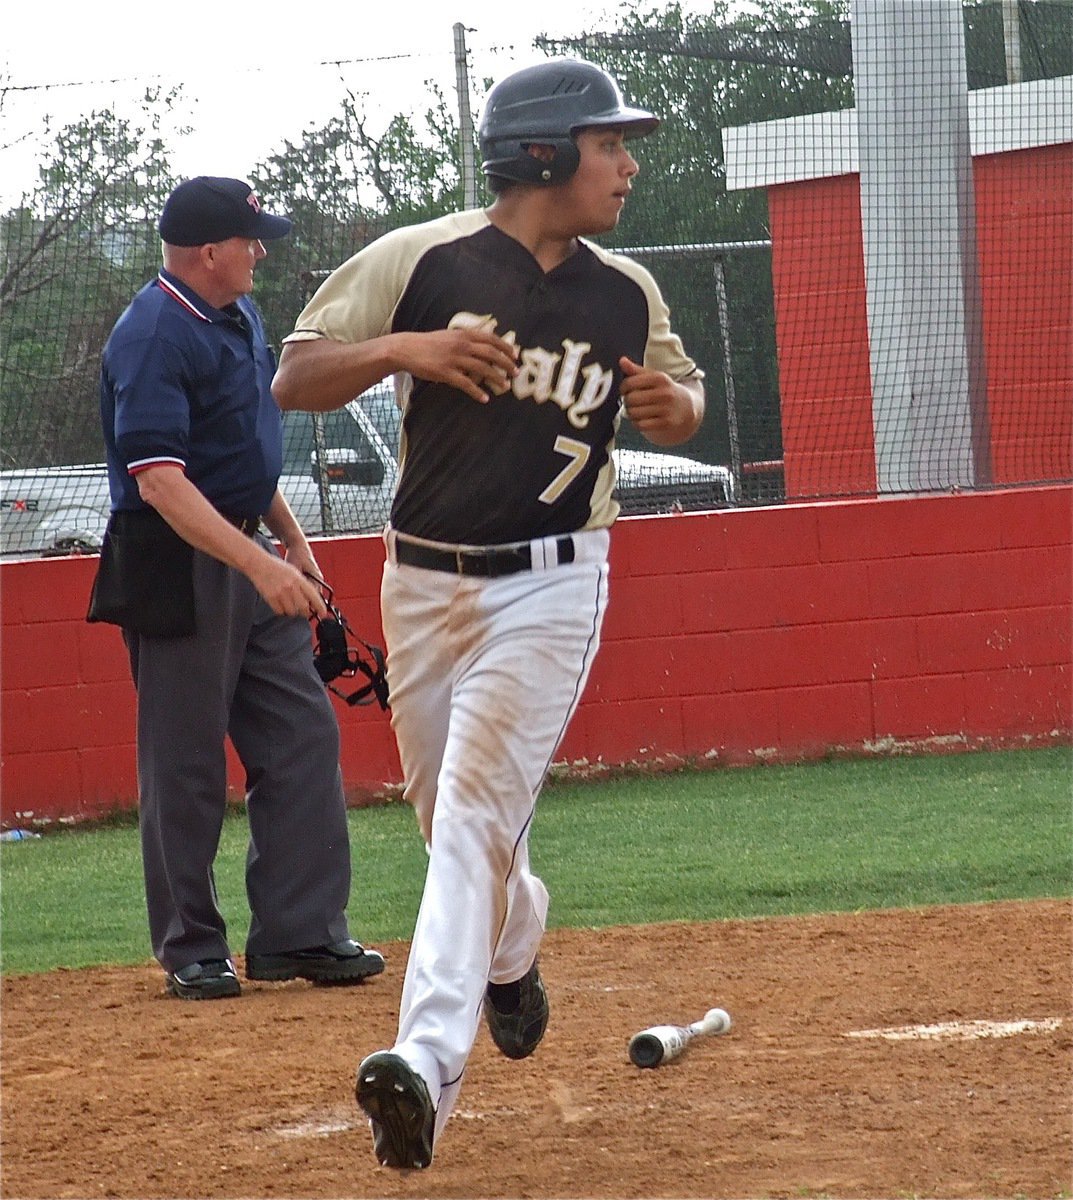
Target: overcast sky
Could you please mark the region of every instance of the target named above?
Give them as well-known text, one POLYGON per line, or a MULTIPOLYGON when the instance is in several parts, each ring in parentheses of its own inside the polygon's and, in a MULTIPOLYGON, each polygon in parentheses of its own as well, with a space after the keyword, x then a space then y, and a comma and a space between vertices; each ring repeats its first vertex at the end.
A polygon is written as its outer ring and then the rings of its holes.
MULTIPOLYGON (((478 110, 484 76, 496 78, 542 57, 531 46, 536 34, 565 37, 614 28, 623 5, 612 0, 461 0, 448 6, 433 0, 324 0, 301 3, 147 5, 130 0, 64 1, 56 7, 11 2, 0 26, 0 202, 5 208, 33 185, 41 155, 40 126, 45 112, 60 126, 90 111, 129 103, 143 83, 184 84, 184 118, 194 127, 184 138, 172 140, 172 165, 178 174, 243 175, 286 141, 298 142, 304 129, 323 124, 337 107, 344 86, 369 94, 370 125, 375 134, 375 111, 424 113, 429 95, 425 80, 436 79, 452 107, 457 103, 453 25, 465 25, 474 109, 478 110), (340 69, 321 65, 334 60, 349 60, 340 69)), ((704 0, 682 0, 686 11, 712 11, 704 0)))

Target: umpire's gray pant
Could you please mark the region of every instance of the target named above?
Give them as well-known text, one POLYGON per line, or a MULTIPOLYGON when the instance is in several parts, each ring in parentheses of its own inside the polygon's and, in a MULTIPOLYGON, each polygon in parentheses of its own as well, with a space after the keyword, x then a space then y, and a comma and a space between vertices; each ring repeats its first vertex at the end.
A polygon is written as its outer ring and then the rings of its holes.
POLYGON ((330 699, 313 665, 309 622, 275 615, 245 576, 205 553, 194 552, 194 576, 197 629, 193 636, 165 639, 126 635, 137 696, 137 750, 141 840, 150 934, 154 956, 168 972, 194 963, 230 957, 225 921, 218 906, 213 869, 226 808, 227 766, 224 741, 228 735, 245 770, 250 837, 246 866, 246 888, 251 914, 246 953, 265 954, 321 945, 349 937, 345 911, 350 889, 350 851, 339 759, 339 727, 330 699))

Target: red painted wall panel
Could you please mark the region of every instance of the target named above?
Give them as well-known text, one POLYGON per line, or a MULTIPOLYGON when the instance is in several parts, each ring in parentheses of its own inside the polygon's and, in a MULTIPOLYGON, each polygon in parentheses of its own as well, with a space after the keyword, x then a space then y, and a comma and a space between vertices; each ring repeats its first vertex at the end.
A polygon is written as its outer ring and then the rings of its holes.
MULTIPOLYGON (((1021 745, 1073 737, 1071 638, 1073 615, 1073 490, 1049 487, 1001 492, 767 508, 622 521, 613 534, 611 607, 588 689, 557 757, 563 767, 671 763, 688 759, 716 763, 794 760, 836 751, 872 752, 892 744, 952 746, 1021 745)), ((2 630, 1 818, 7 825, 26 819, 93 816, 135 803, 134 696, 119 631, 82 620, 96 559, 7 562, 0 567, 2 630)), ((359 636, 383 644, 376 600, 384 550, 378 538, 332 538, 317 542, 318 560, 359 636)), ((339 702, 344 780, 354 803, 401 781, 388 716, 375 707, 349 708, 339 702)), ((230 754, 232 784, 241 788, 241 772, 230 754)))
POLYGON ((1015 744, 1025 729, 1059 729, 1068 728, 1073 697, 1071 693, 1071 670, 1068 663, 1040 667, 975 673, 965 678, 965 703, 964 718, 966 725, 983 729, 994 739, 1006 739, 1015 744))
POLYGON ((822 686, 780 691, 778 695, 779 737, 778 745, 792 744, 799 747, 799 754, 810 757, 845 748, 858 748, 872 741, 874 733, 870 688, 867 682, 835 683, 822 686))
POLYGON ((983 298, 994 482, 1067 478, 1073 475, 1073 270, 1073 147, 1069 143, 974 158, 974 179, 977 202, 977 238, 983 298), (1033 427, 1051 431, 1046 441, 1022 438, 1025 410, 1032 412, 1033 427))
MULTIPOLYGON (((999 484, 1068 479, 1073 475, 1073 270, 1073 148, 1068 143, 975 158, 973 165, 993 479, 999 484), (1023 435, 1030 414, 1032 435, 1023 435)), ((771 228, 785 477, 787 497, 870 493, 875 487, 868 335, 858 177, 851 175, 772 186, 767 191, 771 228)))
POLYGON ((787 498, 873 492, 876 486, 871 409, 871 384, 859 187, 857 176, 841 176, 770 187, 767 192, 772 238, 772 271, 775 300, 785 481, 787 498))
POLYGON ((684 627, 681 593, 695 586, 694 581, 708 576, 631 576, 620 571, 616 575, 615 604, 606 617, 603 634, 604 640, 618 636, 628 637, 630 629, 646 628, 653 639, 681 633, 684 627))
POLYGON ((690 697, 682 700, 683 754, 714 763, 740 764, 780 758, 779 713, 779 691, 734 691, 732 695, 690 697))
MULTIPOLYGON (((28 744, 14 743, 15 749, 6 748, 3 754, 3 785, 0 791, 0 815, 5 825, 21 825, 28 819, 47 820, 66 818, 82 818, 134 803, 129 779, 121 778, 115 781, 119 786, 111 791, 112 780, 91 799, 84 797, 81 778, 81 752, 73 749, 61 750, 51 746, 35 750, 36 740, 28 744)), ((5 700, 5 713, 10 703, 5 700)))
POLYGON ((876 742, 889 738, 900 741, 936 738, 964 728, 964 677, 958 673, 950 675, 934 675, 876 681, 872 689, 873 722, 876 742))

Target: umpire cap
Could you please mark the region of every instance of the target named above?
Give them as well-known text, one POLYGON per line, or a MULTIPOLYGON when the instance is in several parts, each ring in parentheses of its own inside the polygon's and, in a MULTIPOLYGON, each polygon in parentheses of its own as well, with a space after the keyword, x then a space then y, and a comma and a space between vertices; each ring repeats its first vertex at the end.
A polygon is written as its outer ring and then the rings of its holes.
POLYGON ((601 68, 579 59, 561 57, 523 69, 500 81, 488 94, 478 131, 483 174, 516 181, 549 186, 567 181, 577 169, 580 157, 573 135, 585 127, 623 126, 626 138, 646 136, 656 129, 660 120, 653 113, 627 105, 615 80, 601 68), (529 144, 551 145, 556 151, 551 162, 541 162, 527 152, 529 144))
POLYGON ((263 211, 259 200, 248 183, 241 180, 223 177, 199 176, 178 184, 165 203, 159 223, 160 238, 167 244, 186 247, 225 241, 233 237, 256 238, 260 240, 276 239, 287 235, 293 226, 289 219, 271 215, 263 211))

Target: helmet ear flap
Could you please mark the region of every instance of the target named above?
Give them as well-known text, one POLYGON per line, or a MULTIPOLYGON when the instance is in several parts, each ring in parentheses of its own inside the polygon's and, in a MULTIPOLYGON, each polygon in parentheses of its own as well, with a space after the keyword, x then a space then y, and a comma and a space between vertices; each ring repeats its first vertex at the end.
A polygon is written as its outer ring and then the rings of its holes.
POLYGON ((506 139, 484 146, 487 157, 482 164, 483 173, 538 186, 551 186, 566 182, 576 171, 580 161, 580 153, 572 138, 546 137, 536 137, 526 140, 506 139), (530 152, 529 147, 534 144, 551 146, 555 152, 551 159, 542 159, 530 152))
POLYGON ((569 180, 576 172, 580 163, 580 152, 573 138, 566 140, 557 140, 553 143, 555 151, 553 159, 548 163, 542 163, 541 180, 551 185, 563 183, 569 180), (545 179, 546 173, 550 176, 545 179))

